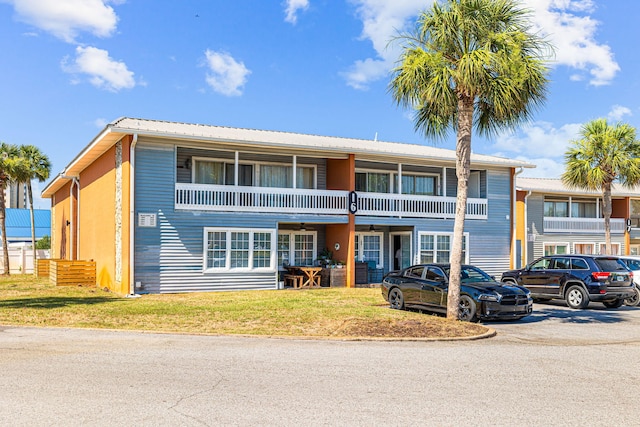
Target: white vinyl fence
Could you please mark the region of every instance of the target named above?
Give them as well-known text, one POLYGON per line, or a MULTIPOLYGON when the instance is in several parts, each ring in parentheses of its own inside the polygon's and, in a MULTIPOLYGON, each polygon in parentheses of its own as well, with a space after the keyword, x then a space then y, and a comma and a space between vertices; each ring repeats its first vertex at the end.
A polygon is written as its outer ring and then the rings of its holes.
MULTIPOLYGON (((33 251, 30 247, 9 247, 9 258, 10 274, 33 274, 34 270, 33 251)), ((50 250, 37 250, 37 258, 42 259, 49 258, 50 254, 50 250)), ((4 269, 4 257, 0 247, 0 274, 4 269)))

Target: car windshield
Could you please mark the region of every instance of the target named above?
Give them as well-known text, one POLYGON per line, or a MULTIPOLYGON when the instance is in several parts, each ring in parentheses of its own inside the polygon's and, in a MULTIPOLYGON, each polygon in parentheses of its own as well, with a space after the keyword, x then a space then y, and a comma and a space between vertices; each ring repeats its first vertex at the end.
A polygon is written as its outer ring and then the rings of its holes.
MULTIPOLYGON (((464 283, 490 282, 494 282, 493 278, 483 271, 476 267, 463 265, 461 269, 461 282, 464 283)), ((445 274, 449 277, 450 275, 450 267, 444 267, 445 274)))

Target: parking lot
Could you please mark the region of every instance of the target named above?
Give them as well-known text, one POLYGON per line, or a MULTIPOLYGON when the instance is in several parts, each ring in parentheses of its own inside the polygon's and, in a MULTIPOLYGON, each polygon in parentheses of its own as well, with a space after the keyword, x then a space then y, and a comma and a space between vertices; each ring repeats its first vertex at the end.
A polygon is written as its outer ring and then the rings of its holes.
POLYGON ((270 425, 341 425, 364 426, 382 425, 495 426, 603 426, 640 424, 640 374, 637 367, 640 356, 640 309, 624 307, 610 311, 595 303, 589 310, 572 310, 560 303, 536 304, 534 315, 517 322, 496 322, 487 324, 498 331, 496 337, 473 341, 346 341, 228 337, 69 329, 0 327, 0 403, 0 424, 17 426, 62 425, 124 426, 133 425, 270 425))
POLYGON ((629 307, 625 306, 615 309, 607 309, 600 303, 591 303, 587 309, 581 310, 575 310, 570 308, 561 300, 542 303, 535 303, 533 313, 529 316, 517 322, 487 322, 483 324, 498 330, 498 338, 518 342, 535 343, 543 345, 593 345, 609 343, 640 343, 640 307, 629 307))

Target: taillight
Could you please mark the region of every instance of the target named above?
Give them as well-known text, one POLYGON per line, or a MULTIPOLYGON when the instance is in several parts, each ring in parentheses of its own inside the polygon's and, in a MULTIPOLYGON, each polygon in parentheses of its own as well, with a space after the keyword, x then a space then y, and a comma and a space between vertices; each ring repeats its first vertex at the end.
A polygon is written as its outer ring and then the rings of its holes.
POLYGON ((595 280, 605 280, 609 278, 610 276, 610 272, 592 272, 592 275, 595 280))

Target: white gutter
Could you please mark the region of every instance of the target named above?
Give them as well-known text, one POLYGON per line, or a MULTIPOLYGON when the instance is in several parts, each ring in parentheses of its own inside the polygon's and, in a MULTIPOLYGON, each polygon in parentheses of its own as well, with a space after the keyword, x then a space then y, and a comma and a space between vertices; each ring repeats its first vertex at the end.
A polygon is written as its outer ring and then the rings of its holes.
POLYGON ((524 198, 524 223, 525 227, 524 234, 525 238, 523 256, 525 265, 528 264, 528 208, 528 198, 533 191, 529 190, 524 198))
POLYGON ((135 292, 134 274, 135 264, 135 244, 134 240, 135 234, 135 207, 134 203, 135 189, 135 149, 138 139, 138 134, 134 132, 132 141, 130 145, 130 155, 129 159, 130 167, 130 177, 129 175, 130 189, 129 201, 130 209, 130 222, 129 241, 130 245, 129 250, 129 294, 134 296, 135 292))

